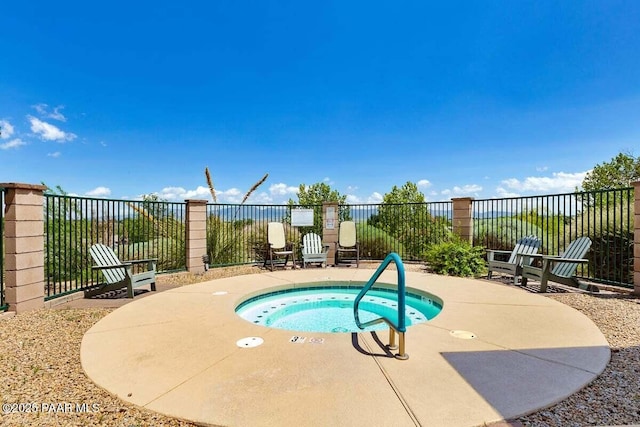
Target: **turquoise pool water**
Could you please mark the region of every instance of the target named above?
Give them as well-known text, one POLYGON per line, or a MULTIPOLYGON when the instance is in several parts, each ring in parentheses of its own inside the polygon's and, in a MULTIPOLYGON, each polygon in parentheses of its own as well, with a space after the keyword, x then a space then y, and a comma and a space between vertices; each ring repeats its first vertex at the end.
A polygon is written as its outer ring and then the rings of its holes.
MULTIPOLYGON (((289 289, 266 293, 243 301, 236 309, 236 313, 245 320, 261 326, 297 331, 318 332, 362 332, 355 323, 353 312, 354 299, 365 284, 355 286, 353 282, 349 285, 340 284, 289 289)), ((359 306, 359 315, 362 323, 383 316, 397 323, 397 292, 391 289, 373 288, 362 299, 359 306)), ((407 327, 430 320, 441 311, 442 305, 436 297, 417 290, 407 289, 405 313, 407 327)), ((364 330, 388 329, 386 324, 376 324, 364 330)))

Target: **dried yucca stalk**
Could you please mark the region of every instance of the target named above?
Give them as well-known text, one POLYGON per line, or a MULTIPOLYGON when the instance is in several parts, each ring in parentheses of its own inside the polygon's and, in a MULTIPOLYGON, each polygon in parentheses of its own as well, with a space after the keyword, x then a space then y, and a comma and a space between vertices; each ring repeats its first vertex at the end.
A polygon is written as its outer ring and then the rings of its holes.
POLYGON ((244 204, 251 194, 256 191, 258 187, 264 183, 268 177, 268 173, 266 173, 262 178, 253 185, 245 195, 242 200, 240 204, 244 204))
POLYGON ((206 179, 210 193, 211 193, 213 202, 217 203, 216 191, 215 190, 211 176, 208 167, 205 167, 205 173, 206 179))

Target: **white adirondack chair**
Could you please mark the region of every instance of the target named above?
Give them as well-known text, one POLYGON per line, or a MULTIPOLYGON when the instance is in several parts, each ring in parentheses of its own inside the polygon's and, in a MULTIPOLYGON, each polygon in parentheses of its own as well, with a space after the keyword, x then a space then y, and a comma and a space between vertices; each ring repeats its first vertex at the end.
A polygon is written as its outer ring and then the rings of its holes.
POLYGON ((320 263, 322 267, 326 267, 329 245, 323 245, 320 236, 314 233, 307 233, 303 238, 302 248, 301 250, 303 258, 303 267, 306 268, 306 263, 320 263))

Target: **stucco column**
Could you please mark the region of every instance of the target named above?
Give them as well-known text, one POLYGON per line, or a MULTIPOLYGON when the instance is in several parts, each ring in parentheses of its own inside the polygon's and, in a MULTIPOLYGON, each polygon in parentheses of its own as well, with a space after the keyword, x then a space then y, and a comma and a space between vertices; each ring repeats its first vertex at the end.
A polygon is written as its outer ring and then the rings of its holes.
POLYGON ((46 187, 42 185, 37 185, 17 183, 0 183, 0 187, 6 189, 5 206, 5 225, 4 234, 5 242, 6 302, 9 306, 8 310, 17 313, 24 312, 44 307, 44 223, 43 194, 46 187))
POLYGON ((323 244, 329 245, 329 248, 327 258, 327 265, 335 265, 335 244, 338 240, 339 212, 339 205, 335 202, 324 202, 322 207, 323 227, 323 237, 322 235, 323 244))
POLYGON ((453 215, 452 219, 453 225, 453 232, 464 241, 468 241, 469 243, 473 243, 473 226, 472 203, 475 198, 468 197, 463 198, 452 198, 453 208, 453 215))
POLYGON ((633 277, 634 289, 634 294, 640 295, 640 180, 632 183, 634 190, 634 266, 634 273, 633 277))
POLYGON ((186 204, 186 263, 187 271, 198 274, 205 271, 203 256, 206 255, 206 200, 191 200, 185 200, 186 204))

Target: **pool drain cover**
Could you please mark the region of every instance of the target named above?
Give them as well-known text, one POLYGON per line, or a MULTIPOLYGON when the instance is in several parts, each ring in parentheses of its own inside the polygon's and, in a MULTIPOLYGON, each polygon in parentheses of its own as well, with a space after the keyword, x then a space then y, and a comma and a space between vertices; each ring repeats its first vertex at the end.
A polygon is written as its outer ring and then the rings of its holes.
POLYGON ((241 348, 251 348, 256 347, 262 344, 264 341, 262 338, 258 337, 249 337, 238 340, 236 343, 237 346, 241 348))
POLYGON ((454 337, 462 339, 473 339, 477 336, 473 333, 468 331, 458 330, 453 330, 449 333, 454 337))

